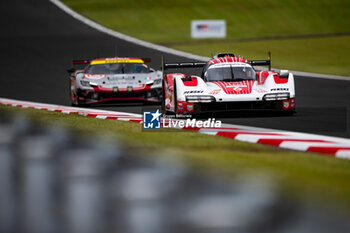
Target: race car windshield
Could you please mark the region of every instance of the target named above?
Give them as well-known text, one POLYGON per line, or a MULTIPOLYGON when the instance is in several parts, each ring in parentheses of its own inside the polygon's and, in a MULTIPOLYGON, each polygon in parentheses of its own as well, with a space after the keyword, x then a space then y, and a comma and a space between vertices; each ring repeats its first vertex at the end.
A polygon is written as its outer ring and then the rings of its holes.
POLYGON ((142 63, 108 63, 106 64, 101 64, 91 65, 87 67, 86 72, 88 74, 96 75, 97 74, 120 74, 141 73, 149 73, 150 71, 147 65, 146 65, 142 63))
POLYGON ((148 73, 150 72, 148 66, 144 64, 140 63, 125 63, 123 67, 124 74, 125 73, 148 73))
POLYGON ((225 67, 221 67, 211 68, 206 71, 204 75, 204 78, 208 81, 228 81, 233 82, 237 81, 250 80, 256 80, 256 74, 253 68, 244 66, 244 67, 231 66, 227 66, 225 67))

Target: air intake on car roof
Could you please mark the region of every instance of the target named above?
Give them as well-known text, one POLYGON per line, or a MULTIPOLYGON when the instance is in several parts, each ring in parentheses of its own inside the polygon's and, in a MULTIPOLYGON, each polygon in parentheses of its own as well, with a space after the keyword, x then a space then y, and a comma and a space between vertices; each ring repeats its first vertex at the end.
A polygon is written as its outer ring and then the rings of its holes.
POLYGON ((234 57, 236 56, 232 53, 219 53, 217 54, 212 58, 218 58, 227 56, 234 57))

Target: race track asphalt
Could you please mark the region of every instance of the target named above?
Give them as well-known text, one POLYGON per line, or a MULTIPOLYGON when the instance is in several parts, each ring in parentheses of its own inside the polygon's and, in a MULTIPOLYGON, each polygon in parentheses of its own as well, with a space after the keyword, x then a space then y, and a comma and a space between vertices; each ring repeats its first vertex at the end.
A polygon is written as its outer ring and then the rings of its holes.
MULTIPOLYGON (((70 68, 72 59, 84 59, 96 57, 124 56, 147 57, 152 59, 151 66, 157 69, 161 67, 161 56, 163 55, 166 61, 188 61, 188 59, 166 54, 106 35, 91 28, 71 17, 47 0, 21 0, 17 1, 1 1, 0 6, 0 60, 1 74, 0 97, 64 105, 69 105, 69 89, 67 68, 70 68)), ((226 123, 296 131, 350 138, 348 123, 348 110, 350 106, 350 81, 345 81, 300 77, 296 77, 297 113, 293 116, 274 116, 270 114, 251 113, 247 114, 232 113, 215 117, 226 123)), ((139 104, 121 104, 110 106, 99 106, 95 108, 137 113, 141 113, 143 106, 139 104)), ((161 106, 153 106, 151 108, 156 109, 161 106)), ((191 73, 192 69, 185 72, 191 73)))

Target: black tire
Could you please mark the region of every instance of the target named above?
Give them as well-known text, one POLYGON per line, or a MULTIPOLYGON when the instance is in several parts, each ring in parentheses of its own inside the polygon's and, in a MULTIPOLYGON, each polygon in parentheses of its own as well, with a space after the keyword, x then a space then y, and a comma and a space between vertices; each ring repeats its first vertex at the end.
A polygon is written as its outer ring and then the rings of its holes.
POLYGON ((72 85, 72 77, 70 77, 69 87, 70 99, 70 105, 74 107, 84 107, 89 106, 84 102, 80 102, 79 99, 79 95, 75 90, 74 93, 71 89, 72 85), (75 101, 73 101, 73 94, 74 96, 75 101))
POLYGON ((164 78, 162 81, 162 90, 161 105, 161 111, 164 117, 166 115, 165 102, 165 89, 164 78))
POLYGON ((84 107, 88 106, 85 102, 81 102, 77 99, 79 99, 79 96, 76 92, 75 95, 75 101, 73 101, 72 90, 71 93, 71 106, 78 107, 84 107))
POLYGON ((174 110, 175 116, 177 113, 177 93, 176 82, 174 79, 174 110))
MULTIPOLYGON (((70 80, 69 85, 70 102, 70 105, 74 107, 77 106, 78 106, 78 105, 77 101, 73 101, 73 94, 74 96, 72 89, 72 80, 70 80)), ((77 100, 77 97, 75 97, 75 100, 77 100)))

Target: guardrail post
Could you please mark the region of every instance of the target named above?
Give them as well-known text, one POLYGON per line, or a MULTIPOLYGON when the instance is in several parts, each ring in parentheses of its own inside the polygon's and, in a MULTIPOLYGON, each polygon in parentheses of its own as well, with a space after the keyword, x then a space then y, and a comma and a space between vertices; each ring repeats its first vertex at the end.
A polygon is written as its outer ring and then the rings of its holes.
POLYGON ((22 186, 22 211, 21 211, 23 223, 21 227, 23 232, 32 233, 41 233, 56 232, 55 202, 55 165, 53 162, 54 154, 54 144, 50 138, 44 135, 34 136, 29 135, 29 136, 23 138, 19 145, 19 149, 21 164, 20 174, 22 186))
POLYGON ((0 125, 0 232, 4 232, 11 233, 15 231, 15 210, 16 208, 14 176, 14 157, 13 142, 15 136, 9 125, 0 125))
POLYGON ((96 233, 105 232, 106 222, 105 209, 104 176, 104 162, 93 151, 85 149, 80 150, 74 150, 67 153, 61 171, 63 174, 64 191, 65 195, 64 199, 64 203, 66 215, 67 232, 72 233, 96 233))

